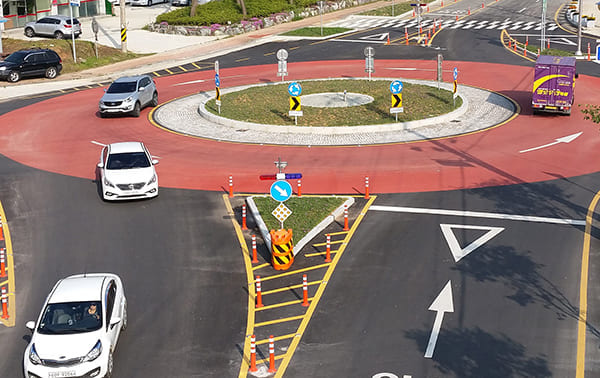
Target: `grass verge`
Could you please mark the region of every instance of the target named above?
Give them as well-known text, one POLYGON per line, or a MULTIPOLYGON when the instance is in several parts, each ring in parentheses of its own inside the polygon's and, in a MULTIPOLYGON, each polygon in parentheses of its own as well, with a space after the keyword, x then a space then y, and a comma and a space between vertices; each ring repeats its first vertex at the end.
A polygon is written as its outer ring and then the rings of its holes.
POLYGON ((8 55, 13 52, 24 49, 43 48, 54 50, 61 57, 63 66, 62 74, 82 71, 88 69, 108 65, 122 61, 136 58, 150 54, 138 54, 130 52, 126 53, 122 53, 120 49, 116 49, 98 44, 98 57, 96 59, 94 43, 89 41, 76 39, 75 42, 77 61, 76 65, 73 59, 73 49, 72 41, 68 39, 61 40, 53 39, 26 40, 18 39, 2 38, 2 42, 4 55, 8 55))
MULTIPOLYGON (((376 16, 398 16, 402 14, 413 10, 413 8, 410 4, 416 2, 407 1, 389 0, 386 2, 391 4, 386 6, 372 10, 361 13, 361 15, 376 16)), ((434 0, 417 1, 416 3, 430 3, 434 1, 434 0)))
POLYGON ((351 29, 339 27, 323 27, 321 35, 321 27, 306 27, 304 28, 298 29, 283 33, 280 35, 289 36, 316 37, 328 36, 346 32, 353 30, 351 29))
MULTIPOLYGON (((306 197, 292 197, 284 204, 293 212, 284 223, 284 228, 293 230, 293 236, 295 241, 301 240, 304 236, 337 208, 343 204, 346 199, 341 197, 311 197, 313 196, 306 197)), ((270 197, 252 197, 259 212, 269 230, 276 230, 280 229, 280 222, 272 215, 272 211, 280 204, 270 197)))
MULTIPOLYGON (((344 89, 349 93, 358 93, 373 96, 374 102, 360 106, 332 108, 322 108, 302 106, 304 115, 298 118, 298 126, 348 126, 394 123, 396 117, 390 114, 391 98, 389 87, 390 82, 381 80, 325 80, 323 81, 306 81, 300 82, 303 88, 302 95, 328 92, 343 93, 344 89)), ((277 125, 293 125, 294 119, 288 116, 289 106, 289 96, 286 84, 253 87, 221 96, 221 112, 220 116, 241 121, 277 125)), ((403 91, 403 104, 404 112, 398 115, 398 122, 403 122, 433 117, 451 112, 453 108, 453 95, 451 91, 429 86, 405 83, 403 91)), ((205 105, 208 111, 218 114, 214 98, 205 105)), ((456 101, 456 108, 462 106, 462 100, 459 96, 456 101)))

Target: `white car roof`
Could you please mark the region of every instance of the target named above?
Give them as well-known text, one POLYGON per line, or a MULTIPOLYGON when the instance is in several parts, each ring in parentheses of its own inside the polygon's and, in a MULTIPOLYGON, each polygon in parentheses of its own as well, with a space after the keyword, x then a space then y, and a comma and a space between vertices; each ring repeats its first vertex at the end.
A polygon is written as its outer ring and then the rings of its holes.
POLYGON ((80 275, 67 277, 58 282, 49 300, 49 303, 57 303, 101 300, 102 296, 102 290, 105 280, 111 277, 107 275, 91 274, 89 275, 80 275))
POLYGON ((121 142, 117 143, 109 144, 110 154, 119 153, 140 152, 144 152, 143 145, 141 142, 121 142))

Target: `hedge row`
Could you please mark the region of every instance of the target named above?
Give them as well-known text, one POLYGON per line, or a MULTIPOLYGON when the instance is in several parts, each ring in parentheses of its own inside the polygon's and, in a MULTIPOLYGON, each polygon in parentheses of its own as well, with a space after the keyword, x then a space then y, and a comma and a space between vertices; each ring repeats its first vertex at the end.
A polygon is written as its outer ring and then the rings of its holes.
MULTIPOLYGON (((184 25, 209 26, 215 24, 239 23, 243 18, 241 7, 238 5, 236 0, 213 0, 209 2, 201 5, 196 8, 196 17, 190 17, 190 7, 185 7, 157 16, 156 23, 166 22, 170 25, 184 25)), ((265 17, 276 13, 285 12, 317 4, 319 0, 293 0, 293 5, 291 5, 289 0, 245 0, 247 15, 246 19, 265 17)))

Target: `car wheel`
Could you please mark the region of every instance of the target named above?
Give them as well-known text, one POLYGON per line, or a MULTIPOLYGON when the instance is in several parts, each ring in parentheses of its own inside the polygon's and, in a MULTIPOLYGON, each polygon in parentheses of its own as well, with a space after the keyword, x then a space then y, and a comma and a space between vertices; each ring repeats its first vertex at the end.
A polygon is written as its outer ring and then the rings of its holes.
POLYGON ((60 31, 56 31, 54 34, 54 37, 57 39, 62 39, 64 38, 64 34, 60 31))
POLYGON ((134 117, 139 117, 140 115, 141 107, 139 102, 136 102, 134 106, 134 108, 131 113, 134 117))
POLYGON ((33 29, 31 28, 26 28, 24 32, 27 37, 31 38, 35 36, 35 33, 33 29))
POLYGON ((20 80, 21 74, 17 71, 11 71, 8 76, 7 79, 9 82, 16 82, 20 80))
POLYGON ((152 6, 152 0, 148 0, 148 6, 152 6))
POLYGON ((110 378, 112 377, 113 369, 113 355, 112 351, 109 353, 107 365, 107 370, 105 375, 104 378, 110 378))
POLYGON ((151 107, 156 107, 158 104, 158 96, 157 92, 154 92, 150 104, 151 107))
POLYGON ((48 67, 46 70, 45 74, 46 78, 51 79, 55 79, 58 74, 56 67, 48 67))

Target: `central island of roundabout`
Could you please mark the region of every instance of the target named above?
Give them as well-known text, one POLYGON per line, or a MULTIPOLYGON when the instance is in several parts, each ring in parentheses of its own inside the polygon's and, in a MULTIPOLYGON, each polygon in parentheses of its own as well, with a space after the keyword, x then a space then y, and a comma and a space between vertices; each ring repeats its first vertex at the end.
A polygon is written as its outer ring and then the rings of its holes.
MULTIPOLYGON (((340 125, 295 125, 294 117, 281 116, 283 123, 271 124, 228 118, 208 109, 214 107, 215 91, 197 93, 175 99, 164 104, 155 109, 152 115, 154 122, 163 128, 177 133, 220 141, 265 145, 326 146, 357 146, 412 142, 464 135, 491 128, 504 123, 517 115, 519 107, 513 100, 495 92, 461 84, 457 93, 459 106, 444 113, 429 117, 425 115, 418 119, 396 122, 393 115, 387 114, 387 120, 376 124, 340 125)), ((299 97, 302 108, 347 108, 372 106, 374 99, 370 93, 359 93, 340 91, 307 94, 299 97)), ((288 87, 289 82, 273 82, 239 86, 219 90, 223 97, 222 106, 228 106, 226 101, 227 95, 244 91, 250 88, 264 87, 268 90, 283 86, 288 87)), ((416 86, 429 86, 452 96, 453 84, 432 81, 411 79, 401 79, 403 83, 416 86)), ((385 88, 396 78, 374 78, 368 81, 375 81, 385 88)), ((318 81, 334 81, 330 78, 297 81, 301 84, 318 81)), ((363 78, 344 78, 343 80, 366 80, 363 78)), ((390 102, 391 95, 389 91, 386 100, 390 102)), ((289 100, 283 97, 280 102, 289 100)), ((269 112, 276 112, 269 108, 269 112)))

